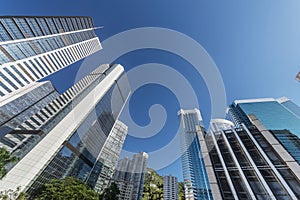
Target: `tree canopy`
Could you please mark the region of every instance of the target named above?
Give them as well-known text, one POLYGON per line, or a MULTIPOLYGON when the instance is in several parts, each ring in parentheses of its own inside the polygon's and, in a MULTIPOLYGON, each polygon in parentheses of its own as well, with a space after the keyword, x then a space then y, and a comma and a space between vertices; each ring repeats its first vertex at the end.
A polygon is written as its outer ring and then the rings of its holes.
POLYGON ((7 171, 5 166, 9 163, 12 163, 17 161, 19 159, 16 157, 11 156, 9 152, 4 148, 0 148, 0 179, 1 179, 6 175, 7 171))
POLYGON ((103 200, 118 200, 118 196, 120 193, 120 191, 116 183, 112 182, 114 183, 111 183, 110 187, 106 188, 102 194, 100 195, 100 199, 103 200))
POLYGON ((85 183, 75 178, 71 177, 68 177, 64 179, 54 179, 49 183, 44 185, 43 189, 42 189, 40 195, 39 193, 35 199, 36 200, 49 200, 47 199, 56 200, 63 200, 67 199, 80 200, 95 200, 99 199, 99 197, 98 193, 93 190, 85 183))
POLYGON ((147 168, 147 171, 145 176, 144 187, 143 196, 143 200, 162 200, 163 198, 163 177, 159 175, 156 171, 150 168, 147 168))

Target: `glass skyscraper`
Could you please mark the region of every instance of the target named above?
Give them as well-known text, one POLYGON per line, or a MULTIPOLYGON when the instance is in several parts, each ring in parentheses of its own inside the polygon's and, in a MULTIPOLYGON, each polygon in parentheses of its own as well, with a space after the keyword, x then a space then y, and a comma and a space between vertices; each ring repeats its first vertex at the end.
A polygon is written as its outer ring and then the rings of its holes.
POLYGON ((18 158, 18 162, 10 163, 5 166, 7 173, 0 181, 0 191, 22 189, 18 192, 26 191, 32 196, 44 184, 48 182, 53 178, 62 178, 70 176, 83 180, 96 190, 101 191, 112 177, 115 163, 118 157, 127 133, 127 126, 117 120, 122 109, 130 93, 130 87, 124 69, 121 65, 101 65, 63 93, 59 94, 49 81, 41 82, 37 81, 103 48, 94 32, 94 26, 91 17, 25 17, 0 17, 0 111, 1 115, 0 124, 0 148, 4 148, 13 156, 18 158))
MULTIPOLYGON (((19 154, 11 153, 21 159, 14 166, 10 166, 9 170, 5 177, 0 181, 1 190, 14 189, 21 187, 23 191, 33 194, 38 189, 53 178, 63 178, 67 176, 72 176, 80 179, 95 187, 98 179, 94 177, 94 180, 91 175, 95 175, 95 170, 99 169, 99 163, 106 165, 109 160, 113 161, 120 151, 110 152, 114 159, 110 159, 106 151, 107 139, 117 136, 115 132, 119 130, 120 123, 115 123, 118 117, 122 108, 125 103, 130 92, 129 84, 126 75, 122 66, 118 65, 102 65, 86 76, 72 87, 62 94, 53 100, 46 106, 16 128, 20 134, 28 135, 32 136, 31 142, 23 141, 19 150, 19 154), (107 163, 103 162, 101 154, 106 154, 107 163)), ((122 130, 121 134, 124 138, 127 132, 122 130)), ((121 138, 119 144, 125 140, 121 138)))
POLYGON ((180 125, 181 143, 181 147, 182 157, 181 155, 182 162, 183 174, 185 190, 185 197, 187 200, 206 199, 212 199, 210 187, 202 155, 202 149, 200 145, 200 141, 197 132, 196 125, 204 129, 201 115, 199 109, 187 110, 182 110, 182 109, 178 111, 178 117, 180 125))
POLYGON ((229 106, 227 110, 227 113, 229 117, 235 124, 239 128, 243 122, 247 126, 251 126, 252 123, 249 117, 250 114, 255 116, 263 124, 266 129, 270 130, 274 135, 282 144, 286 149, 295 159, 300 164, 300 123, 300 110, 299 106, 294 103, 290 100, 284 97, 277 99, 268 98, 262 99, 240 100, 233 101, 235 102, 229 106))
MULTIPOLYGON (((295 200, 300 198, 300 176, 299 165, 295 162, 284 148, 275 138, 272 133, 262 128, 262 124, 253 116, 250 117, 253 121, 253 125, 248 127, 243 124, 237 129, 232 126, 228 126, 231 122, 226 123, 226 129, 220 128, 211 130, 209 133, 199 132, 205 140, 203 147, 208 150, 204 156, 210 155, 205 162, 213 195, 217 199, 293 199, 295 200)), ((221 127, 221 121, 215 121, 211 123, 218 123, 214 127, 221 127)))
POLYGON ((111 181, 113 177, 115 170, 116 164, 121 152, 125 139, 127 134, 128 128, 125 124, 118 120, 117 120, 102 149, 99 155, 97 162, 94 166, 91 174, 89 178, 88 179, 88 184, 98 192, 102 193, 104 189, 107 188, 111 181))
POLYGON ((31 83, 41 79, 89 55, 101 49, 101 46, 98 38, 94 32, 93 20, 89 17, 47 17, 39 16, 29 17, 14 16, 16 17, 6 16, 1 16, 0 21, 0 97, 13 92, 31 83))

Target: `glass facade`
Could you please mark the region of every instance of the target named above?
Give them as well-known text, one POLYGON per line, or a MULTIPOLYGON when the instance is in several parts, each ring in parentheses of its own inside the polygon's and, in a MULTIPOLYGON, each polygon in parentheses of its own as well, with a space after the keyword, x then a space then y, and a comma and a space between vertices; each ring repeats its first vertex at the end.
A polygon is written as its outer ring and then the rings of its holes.
POLYGON ((299 137, 300 135, 300 118, 299 118, 293 114, 279 103, 276 101, 271 101, 269 102, 247 103, 239 104, 239 105, 244 112, 248 115, 249 114, 254 114, 263 124, 267 129, 272 130, 280 130, 287 129, 291 132, 299 137))
POLYGON ((291 133, 287 130, 271 130, 270 132, 275 136, 284 147, 298 163, 299 165, 300 163, 300 138, 295 135, 291 133))
POLYGON ((103 147, 98 158, 96 163, 93 168, 92 172, 87 181, 89 185, 97 191, 101 193, 104 189, 108 187, 109 184, 112 179, 117 161, 121 152, 125 138, 127 134, 128 127, 123 123, 117 120, 103 147))
POLYGON ((29 132, 18 130, 18 126, 30 118, 41 109, 47 105, 52 101, 59 96, 58 92, 54 88, 50 82, 46 82, 38 83, 33 83, 19 92, 18 96, 10 96, 3 100, 0 104, 0 116, 1 114, 0 123, 0 148, 4 147, 11 153, 17 156, 19 151, 24 147, 24 143, 30 143, 34 137, 40 137, 36 136, 36 132, 31 132, 34 134, 30 136, 29 132))
POLYGON ((198 136, 196 128, 197 125, 203 127, 200 112, 197 108, 193 110, 180 110, 178 114, 180 124, 181 144, 181 148, 182 154, 181 158, 182 160, 183 174, 185 189, 185 195, 186 199, 212 199, 210 187, 208 182, 207 173, 205 167, 198 136))
POLYGON ((271 145, 255 127, 249 127, 246 129, 240 128, 216 131, 206 135, 205 140, 208 147, 210 149, 209 154, 221 193, 223 199, 232 199, 236 198, 241 199, 271 199, 276 197, 276 199, 295 199, 300 197, 300 184, 299 180, 284 161, 280 157, 271 145), (213 137, 217 137, 219 139, 214 141, 213 137))
POLYGON ((243 102, 235 103, 229 106, 228 115, 232 120, 238 128, 243 122, 247 127, 252 125, 247 115, 254 114, 263 125, 269 130, 281 130, 282 133, 286 133, 285 129, 291 133, 289 134, 273 134, 278 140, 291 154, 300 165, 299 158, 299 153, 300 149, 298 145, 293 145, 299 143, 300 131, 300 110, 299 106, 294 103, 290 100, 286 100, 282 101, 274 100, 262 101, 258 100, 254 102, 243 102), (293 142, 290 145, 289 142, 293 142))
POLYGON ((36 81, 68 65, 101 49, 100 43, 94 31, 94 26, 91 18, 87 17, 14 17, 0 17, 0 65, 4 65, 0 70, 0 95, 3 96, 16 90, 23 87, 31 82, 36 81))
POLYGON ((282 105, 287 109, 294 114, 299 118, 300 118, 300 107, 292 101, 290 100, 286 100, 288 101, 281 102, 281 106, 282 105))
MULTIPOLYGON (((70 133, 70 137, 64 141, 62 145, 56 154, 42 171, 27 191, 32 194, 45 183, 49 181, 53 178, 63 178, 69 176, 75 177, 87 182, 92 186, 95 187, 100 174, 105 172, 103 166, 106 167, 113 164, 111 164, 117 155, 118 151, 111 155, 113 158, 106 154, 108 146, 115 142, 123 143, 125 138, 124 131, 120 133, 117 133, 112 130, 121 110, 122 106, 125 102, 122 97, 126 98, 129 95, 130 89, 124 91, 120 90, 117 86, 119 83, 117 79, 114 83, 101 99, 90 113, 73 133, 70 133), (119 137, 118 134, 123 134, 124 139, 114 140, 119 137)), ((54 114, 41 128, 45 134, 53 129, 55 125, 61 121, 76 104, 80 102, 83 97, 101 81, 106 78, 104 74, 98 74, 97 78, 90 84, 83 88, 82 92, 62 109, 57 113, 54 114)), ((117 66, 115 65, 107 69, 105 73, 109 73, 117 66)), ((129 85, 124 82, 123 87, 128 87, 129 85)), ((119 144, 119 148, 121 149, 122 144, 119 144)), ((121 75, 123 80, 125 75, 121 75)))

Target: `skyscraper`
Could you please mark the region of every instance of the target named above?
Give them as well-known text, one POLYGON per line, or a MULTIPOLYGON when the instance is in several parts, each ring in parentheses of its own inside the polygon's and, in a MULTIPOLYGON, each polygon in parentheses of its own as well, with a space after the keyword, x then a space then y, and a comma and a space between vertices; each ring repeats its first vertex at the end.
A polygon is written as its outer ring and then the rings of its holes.
POLYGON ((164 181, 163 185, 164 195, 164 200, 178 200, 178 186, 177 177, 171 176, 173 175, 163 176, 164 181))
POLYGON ((126 157, 120 160, 119 160, 114 176, 114 180, 118 186, 118 187, 120 191, 119 199, 122 200, 140 200, 142 199, 144 183, 145 175, 147 167, 147 164, 148 154, 144 152, 139 153, 134 155, 132 160, 126 157))
POLYGON ((18 90, 18 94, 14 95, 8 94, 1 98, 0 107, 1 118, 0 121, 0 148, 4 148, 14 156, 21 157, 26 154, 27 150, 24 143, 34 143, 35 139, 41 134, 41 131, 35 130, 29 130, 25 131, 18 128, 22 123, 30 119, 36 121, 36 120, 40 121, 40 119, 32 116, 50 103, 59 96, 58 92, 54 88, 50 81, 38 83, 37 82, 31 83, 24 87, 18 90))
POLYGON ((247 126, 252 126, 249 116, 251 114, 255 115, 264 126, 274 134, 274 135, 294 158, 300 163, 300 110, 299 106, 294 103, 290 100, 284 97, 278 99, 268 98, 261 99, 239 100, 234 101, 234 103, 229 106, 227 110, 227 113, 229 117, 235 124, 239 128, 243 122, 247 126))
POLYGON ((205 165, 209 174, 209 181, 211 186, 214 199, 300 199, 300 167, 297 163, 274 136, 261 123, 254 115, 250 115, 249 117, 253 125, 248 127, 243 124, 237 129, 232 126, 228 126, 230 122, 223 121, 227 124, 225 129, 222 128, 221 121, 213 121, 211 126, 215 123, 220 123, 213 126, 220 128, 212 129, 209 133, 198 131, 205 141, 202 145, 207 151, 203 155, 206 159, 205 165))
POLYGON ((25 141, 20 146, 19 150, 24 153, 18 156, 20 160, 11 167, 5 177, 0 182, 0 190, 15 189, 20 186, 22 191, 26 191, 31 195, 44 184, 53 178, 63 178, 67 176, 73 176, 94 185, 94 179, 89 179, 93 169, 97 169, 96 163, 102 162, 100 154, 105 152, 107 139, 111 137, 115 137, 115 133, 111 133, 113 127, 117 128, 120 124, 116 125, 115 123, 125 102, 130 92, 129 84, 126 75, 122 66, 118 65, 101 65, 65 92, 53 100, 30 118, 18 126, 15 130, 19 130, 18 134, 28 134, 34 137, 34 142, 29 143, 25 141))
POLYGON ((203 124, 201 115, 199 109, 187 110, 182 110, 182 109, 178 112, 178 116, 180 125, 181 142, 181 146, 182 156, 181 155, 182 162, 183 174, 185 190, 185 196, 187 200, 202 199, 212 199, 211 193, 203 158, 202 155, 202 148, 200 145, 200 141, 197 133, 196 126, 200 126, 203 130, 203 124))
POLYGON ((94 32, 93 20, 89 17, 46 17, 40 16, 28 17, 14 16, 16 17, 6 16, 2 16, 0 20, 0 97, 13 92, 31 83, 41 79, 89 55, 101 49, 101 46, 98 38, 94 32))
POLYGON ((97 162, 94 166, 91 174, 89 178, 88 179, 88 184, 98 192, 101 193, 108 186, 111 181, 113 177, 118 158, 119 158, 123 145, 125 139, 127 134, 128 128, 125 124, 118 120, 117 120, 102 149, 98 158, 97 162))

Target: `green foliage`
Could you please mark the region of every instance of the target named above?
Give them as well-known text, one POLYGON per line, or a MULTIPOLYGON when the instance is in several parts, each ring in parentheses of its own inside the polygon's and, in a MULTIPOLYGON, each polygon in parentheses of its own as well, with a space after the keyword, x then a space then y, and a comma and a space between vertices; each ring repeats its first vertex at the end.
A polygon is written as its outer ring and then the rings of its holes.
POLYGON ((50 184, 45 184, 40 194, 39 193, 35 199, 36 200, 63 200, 67 199, 78 200, 95 200, 99 199, 99 195, 93 190, 86 185, 86 183, 72 177, 68 177, 64 179, 53 179, 50 184))
POLYGON ((184 183, 182 182, 178 182, 178 200, 185 200, 185 194, 184 183))
POLYGON ((5 167, 8 163, 12 163, 17 161, 19 159, 16 157, 12 157, 8 151, 5 148, 1 148, 0 151, 0 179, 1 179, 6 175, 7 171, 5 167))
POLYGON ((156 171, 150 168, 148 168, 146 174, 144 183, 143 200, 162 200, 163 198, 163 177, 158 174, 157 173, 156 171))
POLYGON ((116 183, 112 182, 114 183, 111 183, 110 187, 106 188, 102 194, 101 194, 99 199, 104 200, 118 200, 118 196, 120 193, 120 191, 116 183))
POLYGON ((10 189, 10 190, 1 191, 0 194, 0 199, 3 200, 26 200, 27 196, 26 193, 21 192, 20 194, 20 191, 21 187, 18 187, 15 191, 10 189))

